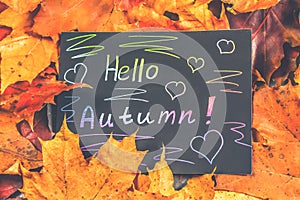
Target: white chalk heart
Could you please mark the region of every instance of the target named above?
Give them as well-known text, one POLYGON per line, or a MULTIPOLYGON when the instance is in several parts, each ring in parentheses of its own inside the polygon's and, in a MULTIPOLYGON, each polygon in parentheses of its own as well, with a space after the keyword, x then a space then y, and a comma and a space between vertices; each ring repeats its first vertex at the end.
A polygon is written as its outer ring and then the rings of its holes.
POLYGON ((187 59, 187 63, 190 68, 191 68, 192 72, 193 73, 194 73, 204 67, 205 63, 204 59, 200 57, 201 58, 191 57, 190 57, 187 59))
POLYGON ((195 136, 190 142, 190 146, 192 150, 203 157, 211 164, 222 148, 224 143, 223 137, 222 136, 220 132, 216 130, 210 130, 203 136, 195 136), (216 152, 210 157, 206 156, 210 153, 210 151, 217 143, 217 142, 220 138, 221 142, 216 152), (200 150, 196 150, 193 145, 195 144, 197 140, 201 140, 201 146, 200 150), (208 137, 215 135, 216 135, 219 137, 208 137), (208 148, 209 150, 209 151, 207 150, 208 148), (202 148, 202 153, 201 151, 202 148), (208 152, 203 152, 206 151, 208 152))
POLYGON ((235 50, 235 43, 231 40, 221 39, 217 42, 217 46, 219 50, 220 54, 232 54, 235 50))
POLYGON ((81 75, 82 77, 80 79, 80 83, 83 83, 83 81, 86 75, 88 70, 86 65, 83 63, 77 63, 74 67, 67 70, 64 75, 64 80, 67 82, 71 84, 75 84, 75 82, 68 79, 68 74, 73 73, 77 76, 79 75, 76 75, 78 71, 78 69, 79 69, 83 70, 83 74, 81 75))
POLYGON ((186 88, 185 84, 181 81, 175 82, 177 81, 172 81, 170 82, 165 85, 165 89, 166 91, 170 96, 172 100, 173 100, 184 94, 186 90, 186 88), (178 88, 179 88, 181 87, 182 88, 177 91, 175 93, 173 90, 173 93, 171 88, 173 85, 173 89, 178 88))

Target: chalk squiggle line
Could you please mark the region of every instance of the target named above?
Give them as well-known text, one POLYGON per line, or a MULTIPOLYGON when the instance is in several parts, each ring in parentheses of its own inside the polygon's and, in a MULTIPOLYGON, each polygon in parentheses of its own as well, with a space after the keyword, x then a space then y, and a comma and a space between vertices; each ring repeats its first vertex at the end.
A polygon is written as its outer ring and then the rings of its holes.
POLYGON ((243 138, 244 140, 244 134, 238 130, 236 129, 241 129, 247 126, 245 125, 247 124, 240 122, 224 122, 224 124, 230 124, 239 125, 231 128, 230 129, 230 130, 241 135, 241 137, 237 139, 233 140, 235 141, 235 143, 245 146, 250 147, 252 147, 251 145, 241 142, 240 142, 243 138))
POLYGON ((146 35, 131 35, 133 36, 129 36, 129 38, 154 38, 153 40, 139 41, 122 44, 119 45, 120 48, 128 48, 143 47, 145 48, 144 51, 147 52, 162 54, 173 57, 179 59, 181 58, 175 54, 168 52, 165 51, 170 51, 174 50, 173 48, 165 46, 153 44, 150 44, 148 43, 165 42, 171 41, 179 39, 178 38, 174 36, 164 36, 146 35), (154 39, 157 38, 159 39, 154 39))
POLYGON ((72 59, 84 57, 87 57, 95 55, 99 52, 103 50, 104 48, 104 46, 100 45, 96 45, 78 46, 79 45, 87 41, 92 39, 98 35, 96 34, 85 34, 87 35, 82 35, 67 39, 67 42, 80 39, 83 39, 78 42, 70 46, 65 50, 68 52, 70 52, 85 49, 92 49, 91 51, 84 53, 73 56, 70 58, 72 59))
MULTIPOLYGON (((183 149, 176 147, 164 147, 166 150, 165 155, 173 154, 175 153, 182 152, 183 150, 183 149), (168 149, 172 151, 167 152, 168 149)), ((169 158, 166 157, 165 160, 168 161, 173 161, 186 163, 194 165, 195 163, 191 161, 181 159, 169 158)), ((153 156, 153 159, 158 161, 159 160, 160 160, 161 155, 155 155, 157 156, 153 156)))
MULTIPOLYGON (((214 70, 214 72, 219 73, 233 73, 227 75, 215 78, 205 82, 208 84, 217 84, 232 85, 236 87, 239 87, 239 84, 237 83, 227 81, 223 81, 224 79, 233 77, 237 76, 241 76, 243 74, 242 71, 230 70, 214 70), (219 81, 220 80, 222 81, 219 81)), ((221 90, 219 91, 223 92, 232 93, 236 93, 240 94, 243 93, 242 91, 234 90, 231 89, 235 87, 232 87, 232 88, 221 90)))
MULTIPOLYGON (((128 137, 130 135, 124 134, 119 134, 113 133, 111 134, 86 134, 80 135, 80 137, 84 137, 99 136, 108 136, 112 135, 113 136, 128 137)), ((100 146, 106 143, 107 142, 99 142, 101 143, 97 143, 91 144, 80 148, 82 149, 86 149, 86 151, 88 151, 90 147, 100 146)), ((142 136, 136 135, 135 138, 136 141, 141 140, 154 139, 154 137, 152 136, 142 136)), ((120 141, 122 140, 117 140, 120 141)))

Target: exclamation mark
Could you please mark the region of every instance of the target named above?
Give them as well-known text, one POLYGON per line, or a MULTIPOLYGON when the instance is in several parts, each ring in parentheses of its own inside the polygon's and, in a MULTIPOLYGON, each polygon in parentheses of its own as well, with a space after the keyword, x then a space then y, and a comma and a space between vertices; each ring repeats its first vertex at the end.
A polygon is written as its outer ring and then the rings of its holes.
MULTIPOLYGON (((214 96, 210 96, 212 97, 209 97, 208 107, 206 116, 209 117, 211 117, 212 111, 213 110, 214 102, 216 97, 214 96)), ((207 120, 206 125, 209 125, 211 121, 209 120, 207 120)))

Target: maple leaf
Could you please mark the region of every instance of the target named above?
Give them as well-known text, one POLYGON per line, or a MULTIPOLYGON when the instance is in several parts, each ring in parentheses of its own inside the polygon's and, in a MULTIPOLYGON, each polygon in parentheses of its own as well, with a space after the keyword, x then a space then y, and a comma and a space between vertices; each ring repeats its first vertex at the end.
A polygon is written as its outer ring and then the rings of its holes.
POLYGON ((56 47, 52 41, 48 39, 37 38, 32 36, 26 35, 12 36, 10 35, 0 42, 1 60, 0 66, 1 72, 1 88, 4 89, 11 84, 21 81, 26 80, 30 82, 35 78, 35 76, 53 61, 55 62, 57 60, 56 56, 57 52, 56 47))
POLYGON ((28 13, 21 14, 17 12, 11 8, 6 8, 4 11, 0 12, 0 25, 2 26, 9 27, 12 29, 12 33, 10 34, 18 35, 23 34, 29 27, 31 25, 30 14, 28 13))
POLYGON ((225 191, 217 191, 219 190, 215 191, 215 193, 214 200, 222 200, 226 199, 231 200, 259 200, 262 198, 257 198, 252 196, 241 193, 225 191))
POLYGON ((33 124, 33 119, 34 113, 42 108, 43 104, 48 103, 54 104, 54 97, 62 92, 81 86, 88 86, 83 84, 78 84, 68 85, 61 81, 57 81, 56 78, 57 73, 54 66, 49 66, 42 71, 33 79, 31 83, 27 81, 20 81, 7 87, 6 89, 0 97, 0 108, 7 111, 12 112, 17 115, 23 118, 28 120, 31 125, 33 124))
POLYGON ((253 105, 253 126, 256 132, 255 135, 257 137, 262 137, 268 143, 277 142, 275 141, 286 142, 298 142, 300 139, 300 129, 299 112, 300 108, 299 101, 298 90, 299 86, 292 86, 290 83, 285 86, 277 89, 268 87, 263 88, 255 92, 254 96, 253 105))
MULTIPOLYGON (((128 190, 132 186, 135 175, 134 173, 127 173, 111 169, 106 165, 101 163, 97 158, 93 157, 88 161, 85 160, 79 147, 79 136, 70 132, 65 123, 59 132, 53 140, 45 141, 41 141, 43 150, 43 168, 41 172, 30 172, 21 167, 21 169, 23 176, 24 186, 22 190, 26 197, 30 199, 84 199, 102 199, 102 197, 118 194, 128 190), (117 189, 119 191, 113 191, 117 189)), ((132 139, 127 139, 119 143, 110 138, 111 143, 118 143, 120 148, 129 140, 130 144, 132 139)), ((106 156, 117 157, 121 162, 122 158, 119 154, 110 154, 106 156)), ((98 153, 102 155, 101 147, 98 153)))
POLYGON ((17 0, 1 0, 1 2, 5 4, 14 10, 22 14, 26 13, 33 10, 37 7, 41 0, 25 0, 21 1, 17 0))
POLYGON ((292 86, 290 83, 285 86, 277 88, 271 88, 267 86, 259 90, 254 93, 253 110, 253 126, 254 130, 253 157, 253 171, 252 175, 244 176, 239 176, 217 175, 217 189, 244 193, 253 196, 261 198, 282 199, 286 199, 299 198, 300 194, 299 188, 300 178, 299 163, 300 165, 300 148, 299 139, 300 135, 299 112, 300 108, 298 92, 299 86, 292 86), (284 191, 280 193, 273 191, 284 191))
POLYGON ((20 135, 16 128, 17 122, 21 120, 21 119, 9 112, 0 111, 0 157, 1 162, 0 165, 0 173, 2 173, 14 164, 18 160, 20 160, 26 168, 30 169, 39 167, 42 163, 42 158, 41 154, 30 142, 30 141, 20 135))
POLYGON ((38 33, 44 36, 51 36, 54 41, 57 41, 60 33, 64 31, 71 31, 75 30, 82 31, 93 31, 100 30, 107 22, 114 7, 114 0, 75 0, 69 1, 59 0, 55 1, 51 0, 43 0, 41 4, 41 8, 37 15, 35 16, 34 21, 33 31, 38 33))
POLYGON ((259 198, 264 199, 279 199, 277 200, 286 199, 298 199, 300 195, 299 187, 300 183, 300 178, 287 175, 279 174, 274 172, 270 172, 263 170, 256 170, 254 167, 253 175, 242 176, 234 175, 217 175, 217 184, 216 189, 220 190, 224 190, 242 193, 259 198))
MULTIPOLYGON (((282 0, 276 5, 266 10, 260 10, 248 13, 233 15, 228 12, 228 20, 232 29, 251 28, 253 33, 252 39, 253 59, 253 67, 259 71, 264 78, 267 84, 269 84, 272 75, 275 70, 281 66, 281 62, 284 57, 289 55, 285 54, 283 47, 284 43, 288 43, 292 48, 300 45, 300 36, 299 32, 300 28, 299 19, 295 21, 296 15, 298 19, 296 13, 300 6, 299 1, 295 0, 282 0)), ((286 68, 282 76, 285 76, 291 72, 296 70, 297 66, 295 62, 288 66, 282 66, 286 68)), ((258 1, 262 3, 266 1, 258 1)))

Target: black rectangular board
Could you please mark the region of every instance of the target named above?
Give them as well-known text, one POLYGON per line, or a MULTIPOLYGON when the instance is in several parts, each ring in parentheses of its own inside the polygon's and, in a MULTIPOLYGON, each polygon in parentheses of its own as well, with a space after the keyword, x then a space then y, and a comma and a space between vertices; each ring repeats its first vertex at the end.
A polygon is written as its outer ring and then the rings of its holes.
MULTIPOLYGON (((59 80, 65 81, 69 84, 80 83, 89 84, 91 88, 81 87, 63 93, 56 99, 57 111, 54 121, 54 129, 58 131, 65 115, 67 125, 72 132, 80 135, 81 148, 86 156, 96 153, 109 137, 111 133, 119 141, 137 131, 136 142, 138 150, 149 150, 140 166, 141 172, 146 172, 148 168, 152 168, 159 159, 164 146, 166 159, 174 174, 200 174, 211 173, 216 167, 216 173, 227 174, 251 174, 252 149, 251 140, 251 30, 224 30, 218 31, 169 32, 62 32, 60 43, 60 57, 59 80)), ((130 162, 125 159, 119 162, 130 162)))

